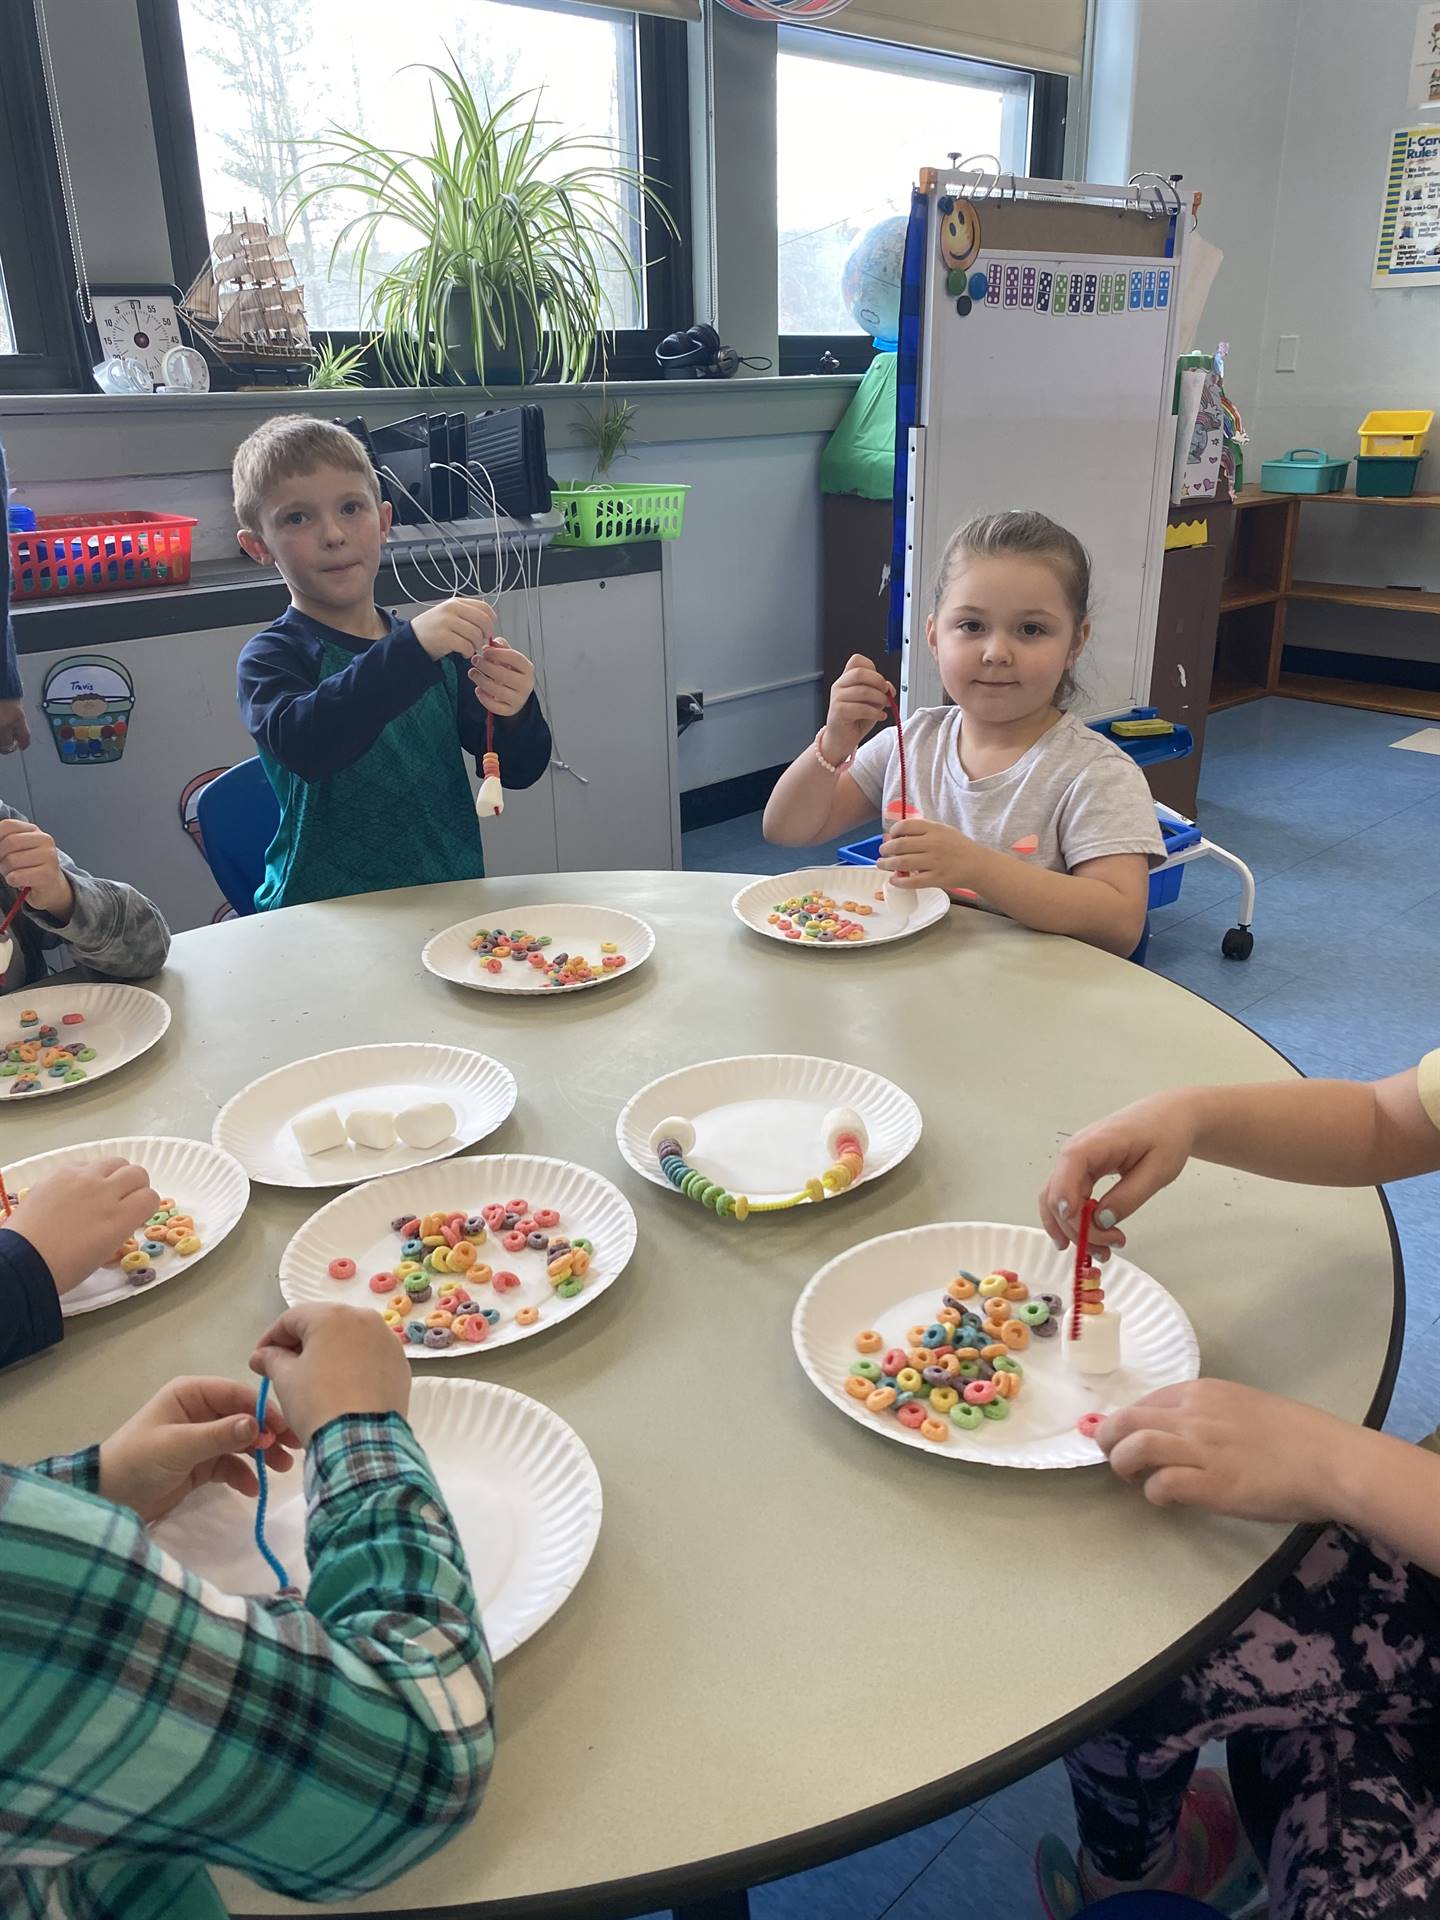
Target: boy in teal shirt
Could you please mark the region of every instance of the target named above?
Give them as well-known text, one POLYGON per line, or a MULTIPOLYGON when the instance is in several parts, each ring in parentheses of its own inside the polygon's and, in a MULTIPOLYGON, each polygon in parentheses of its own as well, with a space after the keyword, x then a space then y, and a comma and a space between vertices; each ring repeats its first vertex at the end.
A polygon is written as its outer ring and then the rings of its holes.
POLYGON ((505 787, 522 789, 539 781, 550 761, 551 735, 536 698, 532 663, 497 637, 494 613, 484 601, 452 599, 403 621, 377 607, 373 591, 392 514, 364 447, 339 425, 302 416, 277 416, 256 430, 239 447, 232 470, 240 545, 258 564, 276 564, 291 592, 291 607, 242 650, 237 671, 240 708, 282 812, 255 904, 260 910, 368 891, 484 876, 480 831, 462 755, 482 755, 490 713, 505 787))

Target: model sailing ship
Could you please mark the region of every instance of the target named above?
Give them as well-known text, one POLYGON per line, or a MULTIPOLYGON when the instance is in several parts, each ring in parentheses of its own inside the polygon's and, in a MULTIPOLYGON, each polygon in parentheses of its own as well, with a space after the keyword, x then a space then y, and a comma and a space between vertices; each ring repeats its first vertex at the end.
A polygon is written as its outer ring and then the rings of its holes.
POLYGON ((275 235, 264 220, 251 220, 241 215, 212 240, 209 257, 180 302, 179 311, 200 339, 220 362, 238 372, 278 372, 309 367, 315 360, 305 313, 303 287, 295 282, 296 269, 284 239, 275 235))

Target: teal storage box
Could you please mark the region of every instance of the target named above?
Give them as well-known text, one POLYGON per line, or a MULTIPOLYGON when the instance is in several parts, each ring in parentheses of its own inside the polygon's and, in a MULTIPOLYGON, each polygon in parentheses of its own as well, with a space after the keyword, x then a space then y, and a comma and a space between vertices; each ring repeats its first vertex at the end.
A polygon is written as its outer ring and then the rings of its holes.
POLYGON ((1361 456, 1356 457, 1356 495, 1363 498, 1407 497, 1413 494, 1421 456, 1361 456))
POLYGON ((1279 459, 1265 461, 1260 472, 1263 491, 1312 495, 1338 492, 1344 489, 1349 459, 1331 459, 1322 450, 1311 448, 1291 449, 1279 459))

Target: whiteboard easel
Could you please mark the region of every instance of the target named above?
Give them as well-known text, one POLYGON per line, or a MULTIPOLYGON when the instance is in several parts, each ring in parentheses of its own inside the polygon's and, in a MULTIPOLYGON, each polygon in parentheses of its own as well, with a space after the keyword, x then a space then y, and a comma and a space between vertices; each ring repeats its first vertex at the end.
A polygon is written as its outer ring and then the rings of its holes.
POLYGON ((1080 709, 1089 716, 1119 712, 1148 700, 1175 435, 1172 407, 1187 207, 1172 221, 1153 190, 1006 178, 998 195, 993 177, 936 172, 929 198, 917 423, 910 436, 902 689, 905 713, 945 699, 924 635, 933 574, 947 535, 974 515, 1015 507, 1036 507, 1078 535, 1093 556, 1094 634, 1079 667, 1080 709), (937 202, 942 193, 972 198, 981 216, 981 247, 972 268, 993 284, 962 318, 940 259, 937 202), (1125 306, 1104 298, 1123 274, 1125 306))

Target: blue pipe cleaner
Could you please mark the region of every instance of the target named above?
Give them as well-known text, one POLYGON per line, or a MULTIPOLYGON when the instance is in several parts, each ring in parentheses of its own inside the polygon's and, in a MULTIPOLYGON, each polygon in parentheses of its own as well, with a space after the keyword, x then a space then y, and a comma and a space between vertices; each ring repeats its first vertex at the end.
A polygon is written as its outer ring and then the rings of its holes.
MULTIPOLYGON (((265 1449, 256 1445, 255 1458, 259 1489, 255 1518, 255 1537, 257 1548, 275 1576, 282 1592, 290 1588, 291 1583, 285 1568, 268 1544, 265 1535, 265 1528, 268 1503, 268 1485, 265 1449)), ((257 1425, 263 1433, 271 1381, 265 1376, 260 1383, 256 1411, 257 1425)))

